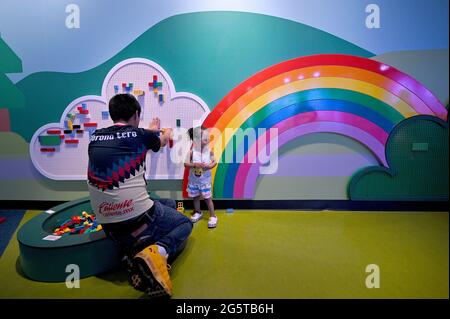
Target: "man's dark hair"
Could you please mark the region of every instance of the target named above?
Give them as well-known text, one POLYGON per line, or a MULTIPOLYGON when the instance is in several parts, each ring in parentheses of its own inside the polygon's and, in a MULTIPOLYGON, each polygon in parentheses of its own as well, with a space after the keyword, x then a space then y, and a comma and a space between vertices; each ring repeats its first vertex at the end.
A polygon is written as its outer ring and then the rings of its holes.
POLYGON ((141 111, 141 107, 138 101, 133 95, 129 94, 118 94, 110 99, 109 104, 109 111, 111 119, 115 122, 119 120, 127 121, 137 112, 140 117, 141 111))

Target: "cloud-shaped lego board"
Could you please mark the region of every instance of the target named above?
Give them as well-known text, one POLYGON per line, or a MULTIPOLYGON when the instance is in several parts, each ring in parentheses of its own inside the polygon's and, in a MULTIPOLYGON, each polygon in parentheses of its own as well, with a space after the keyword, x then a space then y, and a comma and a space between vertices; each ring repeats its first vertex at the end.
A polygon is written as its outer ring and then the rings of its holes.
MULTIPOLYGON (((109 116, 107 101, 117 93, 130 93, 135 95, 142 108, 140 127, 147 128, 154 117, 159 117, 161 121, 161 127, 174 127, 190 128, 196 120, 202 122, 209 113, 209 109, 203 100, 197 96, 184 92, 176 92, 172 79, 162 67, 150 60, 138 58, 125 60, 113 67, 104 80, 102 88, 102 96, 83 96, 72 101, 63 112, 59 123, 53 123, 42 126, 34 134, 30 143, 30 154, 33 164, 40 173, 49 178, 57 180, 85 180, 87 175, 89 137, 95 129, 111 126, 113 124, 109 116)), ((163 148, 159 153, 148 152, 146 164, 147 168, 146 177, 150 179, 182 179, 184 170, 183 164, 171 162, 168 148, 163 148)))
POLYGON ((349 182, 348 195, 351 200, 448 200, 448 192, 449 182, 448 178, 449 168, 449 130, 448 123, 436 117, 425 115, 420 115, 401 121, 390 134, 386 146, 386 157, 390 168, 375 166, 365 168, 356 173, 349 182))

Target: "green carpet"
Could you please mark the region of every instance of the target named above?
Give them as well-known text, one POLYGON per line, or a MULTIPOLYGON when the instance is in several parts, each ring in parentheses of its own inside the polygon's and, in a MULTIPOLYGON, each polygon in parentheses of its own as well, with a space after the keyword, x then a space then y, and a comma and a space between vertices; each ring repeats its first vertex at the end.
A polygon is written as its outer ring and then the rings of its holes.
MULTIPOLYGON (((338 212, 252 211, 236 211, 230 215, 218 210, 219 223, 217 229, 209 230, 205 219, 196 224, 186 249, 173 264, 171 275, 174 287, 174 298, 449 298, 449 242, 448 213, 338 212), (365 267, 369 264, 377 264, 380 268, 380 289, 368 289, 365 285, 365 267)), ((124 272, 118 271, 80 280, 80 289, 67 289, 64 283, 43 283, 31 281, 22 276, 17 261, 19 252, 15 234, 0 260, 0 298, 140 298, 144 295, 128 286, 124 272)), ((22 219, 22 224, 38 213, 29 210, 22 219)))

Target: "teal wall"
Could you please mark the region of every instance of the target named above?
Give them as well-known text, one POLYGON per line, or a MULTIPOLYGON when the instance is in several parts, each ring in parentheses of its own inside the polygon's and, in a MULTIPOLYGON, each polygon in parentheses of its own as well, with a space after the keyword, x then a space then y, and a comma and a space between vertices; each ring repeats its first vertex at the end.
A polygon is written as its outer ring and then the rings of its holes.
MULTIPOLYGON (((86 195, 86 184, 82 181, 53 181, 42 176, 34 168, 28 156, 28 144, 34 131, 44 124, 58 121, 62 112, 72 100, 83 95, 99 95, 104 77, 113 66, 124 59, 137 57, 150 59, 161 65, 171 76, 178 91, 192 92, 202 98, 211 109, 234 87, 257 72, 271 65, 296 57, 324 53, 342 53, 378 59, 399 67, 406 73, 410 72, 429 87, 444 103, 448 102, 448 49, 437 51, 400 52, 378 56, 360 47, 328 33, 301 23, 266 15, 238 12, 205 12, 178 15, 166 19, 151 27, 105 61, 94 68, 79 73, 55 72, 40 72, 32 74, 14 84, 5 76, 0 74, 0 90, 10 92, 7 99, 1 100, 0 109, 8 109, 11 132, 0 132, 0 200, 70 200, 86 195)), ((341 176, 309 176, 305 177, 267 176, 259 178, 255 199, 348 199, 346 189, 351 173, 341 176)), ((284 156, 308 156, 312 154, 323 154, 323 162, 333 166, 333 157, 337 154, 364 158, 355 169, 377 164, 375 159, 369 151, 356 142, 345 137, 329 134, 317 136, 307 136, 299 143, 290 145, 280 153, 284 156)), ((151 181, 148 186, 162 196, 181 198, 181 180, 169 181, 151 181)), ((0 39, 0 51, 3 58, 8 52, 9 70, 0 63, 0 71, 8 73, 21 71, 20 59, 4 40, 0 39)), ((90 50, 95 56, 95 48, 80 48, 80 50, 90 50)))

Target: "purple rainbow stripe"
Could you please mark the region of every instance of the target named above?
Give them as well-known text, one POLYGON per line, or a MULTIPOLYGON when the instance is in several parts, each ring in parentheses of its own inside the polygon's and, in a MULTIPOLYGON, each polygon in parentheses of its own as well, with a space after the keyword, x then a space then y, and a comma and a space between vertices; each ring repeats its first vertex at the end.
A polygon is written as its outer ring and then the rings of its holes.
MULTIPOLYGON (((350 137, 360 142, 368 147, 375 155, 383 165, 387 166, 387 162, 385 156, 385 145, 387 138, 383 142, 376 138, 363 127, 332 121, 321 121, 304 124, 300 126, 296 126, 295 122, 291 121, 289 118, 279 123, 273 127, 278 129, 278 148, 282 147, 286 143, 303 135, 320 132, 326 132, 339 134, 350 137)), ((251 147, 248 151, 238 169, 234 185, 234 192, 233 196, 236 198, 252 198, 254 194, 256 182, 259 175, 259 169, 261 164, 253 158, 249 158, 249 154, 256 154, 256 149, 257 145, 267 145, 271 143, 266 142, 270 132, 266 130, 266 134, 260 136, 256 142, 251 147), (258 142, 260 138, 263 142, 258 142)), ((265 146, 262 150, 257 150, 260 152, 266 152, 265 146)))
POLYGON ((373 136, 383 144, 385 144, 387 140, 389 134, 380 127, 375 124, 369 120, 359 116, 350 113, 337 111, 312 111, 298 114, 287 119, 272 127, 279 127, 280 123, 284 123, 284 125, 293 126, 297 126, 313 122, 332 122, 343 123, 351 125, 359 128, 365 131, 373 136))
POLYGON ((278 170, 270 176, 283 177, 348 177, 354 174, 355 171, 361 168, 369 166, 379 165, 378 160, 374 160, 374 156, 372 155, 357 153, 341 154, 343 153, 335 154, 337 153, 315 154, 302 153, 300 154, 280 154, 278 158, 278 170))

